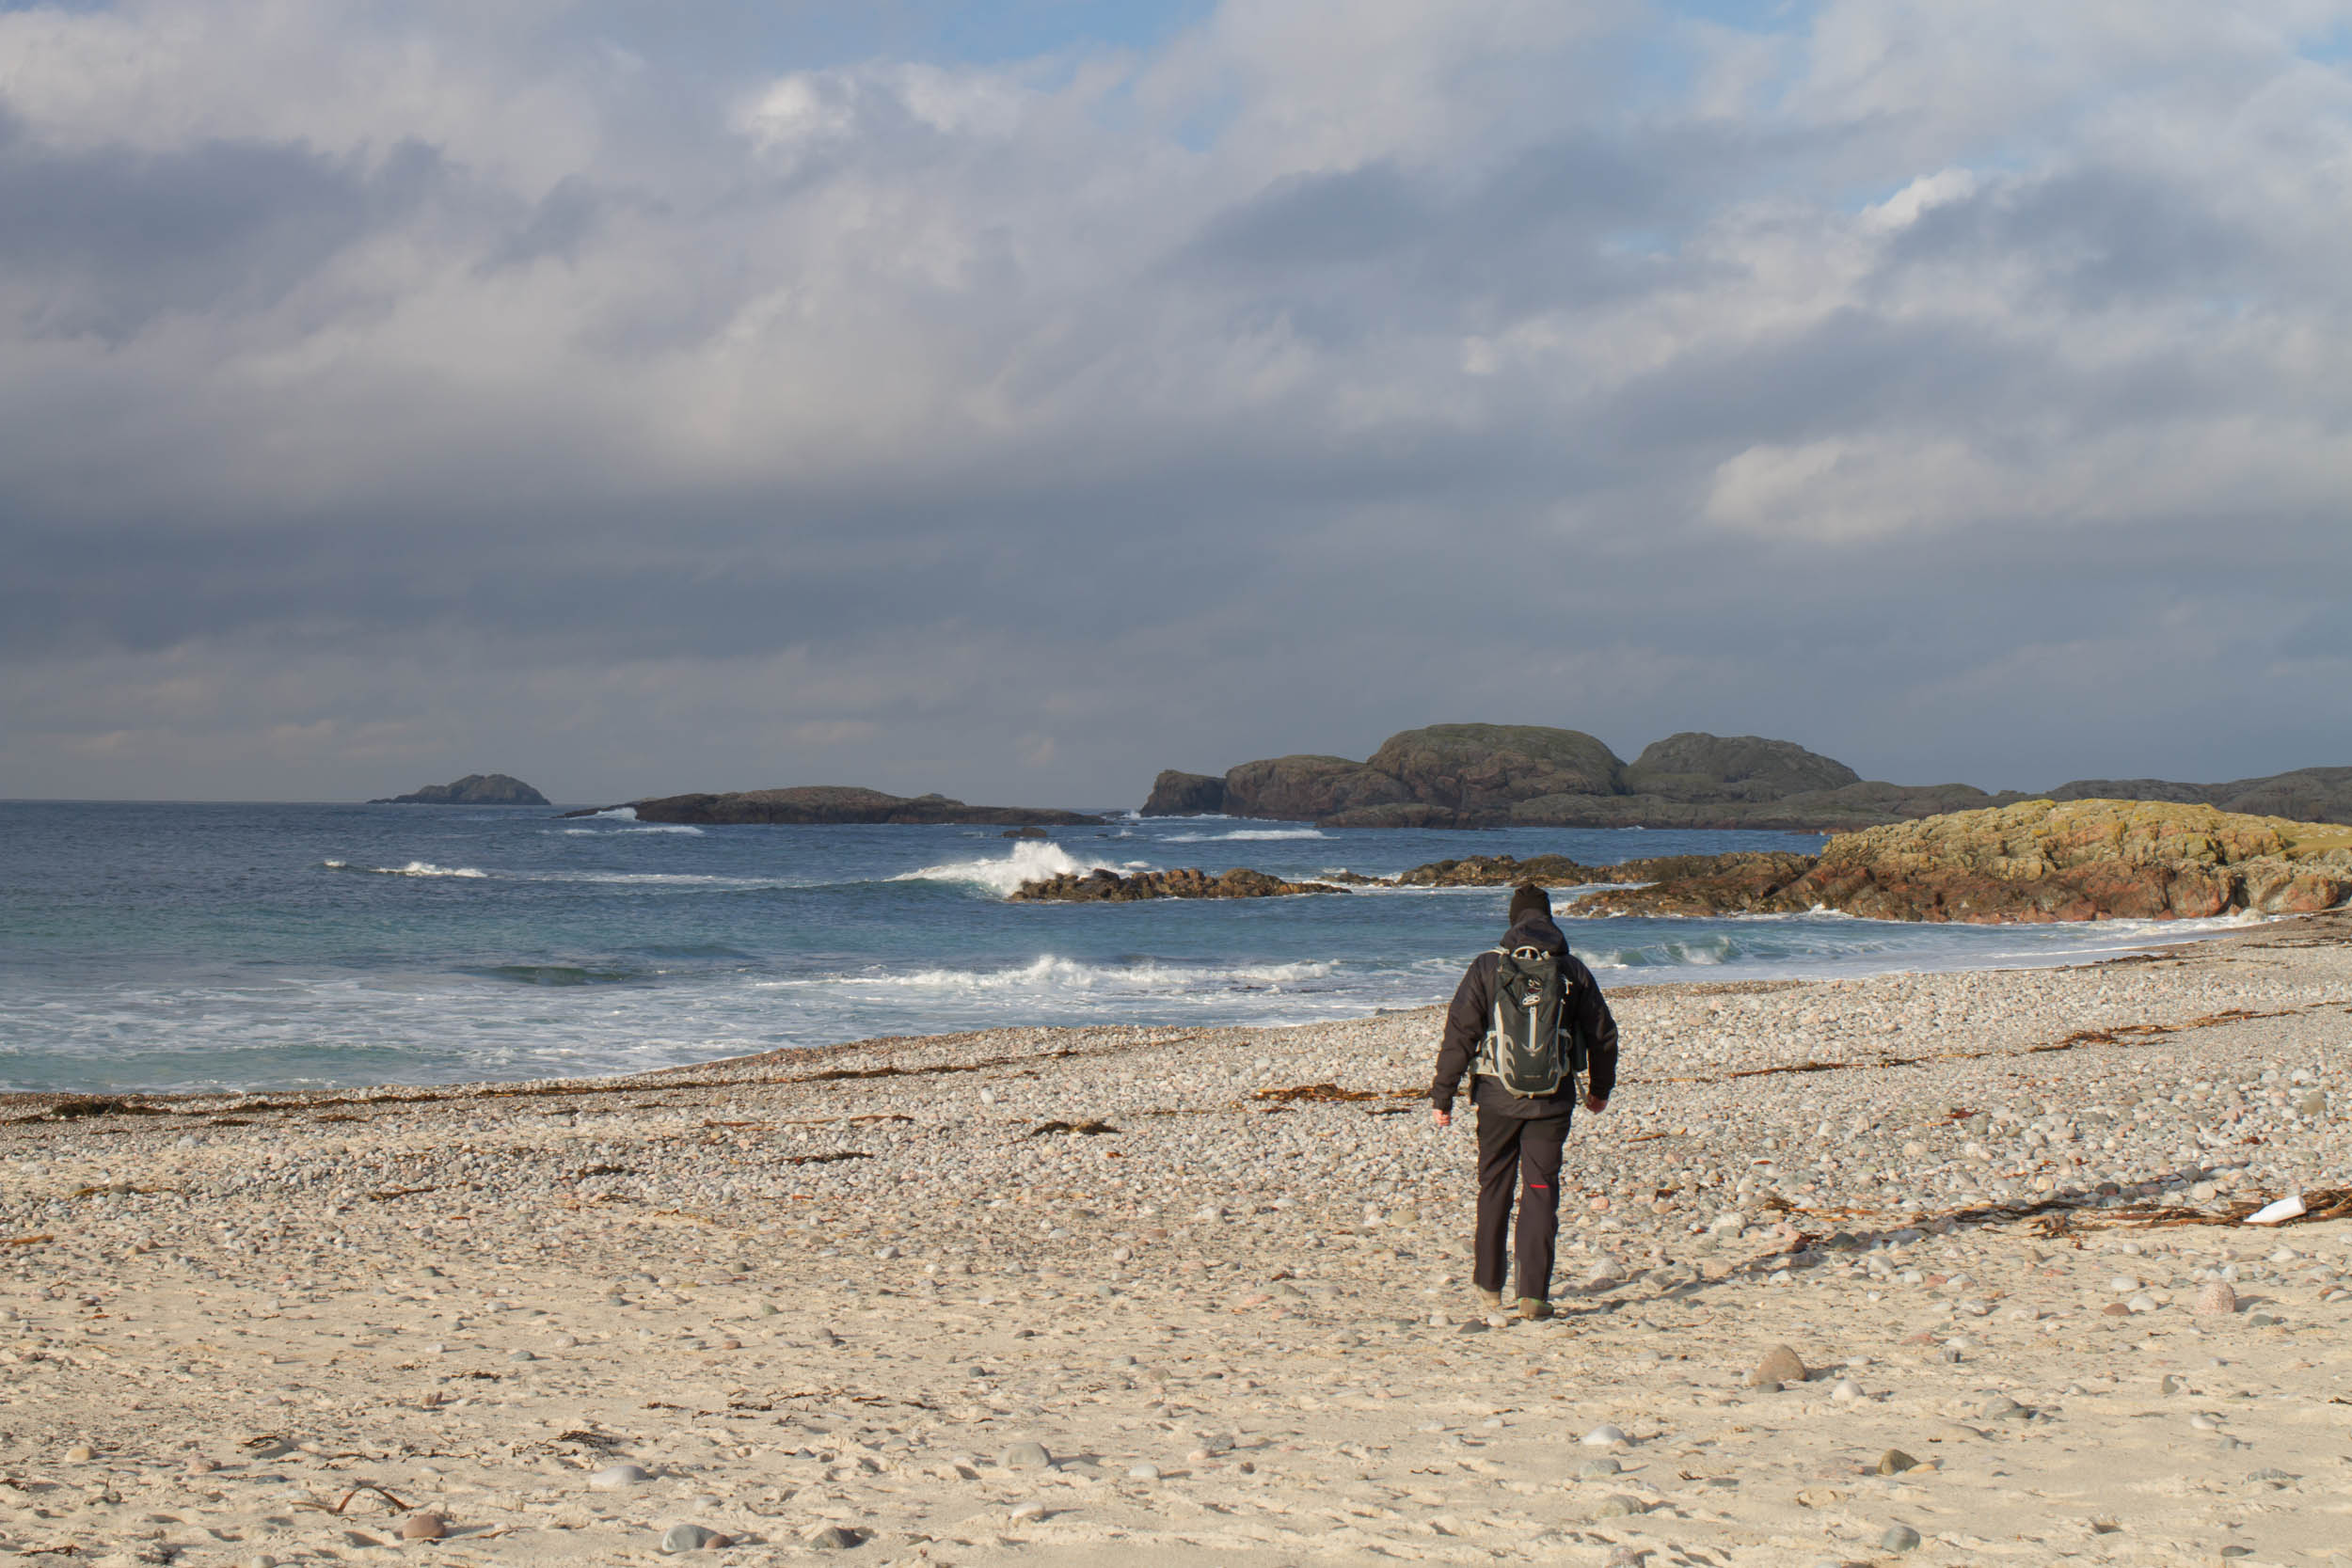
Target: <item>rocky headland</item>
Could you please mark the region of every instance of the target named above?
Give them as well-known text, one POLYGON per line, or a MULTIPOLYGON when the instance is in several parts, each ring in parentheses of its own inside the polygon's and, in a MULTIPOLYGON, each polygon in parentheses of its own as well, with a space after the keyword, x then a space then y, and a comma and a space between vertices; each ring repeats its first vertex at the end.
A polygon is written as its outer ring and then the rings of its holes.
POLYGON ((428 804, 473 806, 547 806, 551 803, 535 788, 516 778, 501 773, 470 774, 447 784, 426 786, 408 794, 374 800, 368 803, 428 804))
POLYGON ((1591 866, 1564 856, 1477 856, 1429 863, 1386 879, 1337 871, 1315 882, 1295 883, 1239 867, 1212 879, 1204 871, 1074 873, 1025 885, 1013 897, 1025 901, 1129 901, 1158 897, 1255 897, 1342 890, 1334 885, 1444 888, 1498 887, 1532 882, 1553 888, 1595 887, 1568 901, 1564 913, 1580 916, 1692 916, 1833 911, 1881 920, 1986 924, 2312 913, 2352 901, 2352 827, 2224 813, 2206 805, 2122 800, 2033 801, 1875 828, 1834 838, 1818 856, 1772 850, 1647 858, 1591 866))
POLYGON ((1588 733, 1541 726, 1444 723, 1394 735, 1366 761, 1314 753, 1245 762, 1220 776, 1174 771, 1160 773, 1142 816, 1215 815, 1315 822, 1324 827, 1471 829, 1511 826, 1755 829, 1835 832, 2044 798, 2054 800, 2141 799, 2312 821, 2352 822, 2352 768, 2309 769, 2216 785, 2152 781, 2075 781, 2036 797, 1956 784, 1908 785, 1862 779, 1853 768, 1787 740, 1685 732, 1653 743, 1629 764, 1588 733))
POLYGON ((1135 902, 1167 898, 1252 898, 1345 892, 1343 888, 1321 881, 1291 882, 1250 868, 1233 868, 1215 877, 1196 867, 1122 875, 1108 869, 1068 873, 1023 883, 1009 898, 1014 902, 1135 902))
POLYGON ((2034 801, 1876 828, 1834 838, 1820 856, 1739 854, 1608 867, 1608 880, 1631 882, 1651 872, 1648 886, 1608 888, 1576 898, 1566 912, 1581 915, 1665 915, 1802 912, 1826 909, 1872 919, 1977 923, 2033 923, 2109 918, 2199 918, 2236 912, 2303 913, 2334 908, 2352 896, 2352 828, 2222 812, 2206 804, 2091 800, 2034 801))
MULTIPOLYGON (((640 821, 689 825, 843 825, 848 824, 1060 826, 1099 826, 1102 817, 1071 811, 1042 808, 970 805, 936 793, 907 799, 866 788, 847 786, 804 786, 718 794, 694 793, 625 802, 640 821)), ((572 816, 588 816, 615 806, 566 813, 572 816)))

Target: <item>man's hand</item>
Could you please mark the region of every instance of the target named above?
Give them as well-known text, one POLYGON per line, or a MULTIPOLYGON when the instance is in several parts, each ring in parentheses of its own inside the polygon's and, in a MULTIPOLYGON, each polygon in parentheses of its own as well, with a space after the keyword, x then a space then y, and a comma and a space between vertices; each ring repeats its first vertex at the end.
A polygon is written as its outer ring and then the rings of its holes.
POLYGON ((1584 1098, 1584 1106, 1589 1113, 1599 1113, 1605 1109, 1608 1101, 1606 1097, 1588 1093, 1584 1098))
POLYGON ((1433 1108, 1432 1115, 1432 1123, 1436 1128, 1444 1129, 1451 1125, 1452 1119, 1450 1112, 1446 1110, 1433 1108))

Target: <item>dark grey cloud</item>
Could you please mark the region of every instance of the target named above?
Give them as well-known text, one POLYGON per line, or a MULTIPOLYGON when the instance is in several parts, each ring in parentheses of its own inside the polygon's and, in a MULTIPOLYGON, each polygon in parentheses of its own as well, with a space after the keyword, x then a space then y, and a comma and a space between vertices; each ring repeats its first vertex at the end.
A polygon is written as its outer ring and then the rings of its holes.
POLYGON ((172 151, 51 149, 0 108, 0 266, 39 293, 22 329, 38 334, 93 334, 119 341, 167 311, 208 312, 248 310, 271 306, 362 234, 408 218, 446 174, 435 150, 415 142, 401 143, 373 168, 358 168, 292 145, 213 140, 172 151))

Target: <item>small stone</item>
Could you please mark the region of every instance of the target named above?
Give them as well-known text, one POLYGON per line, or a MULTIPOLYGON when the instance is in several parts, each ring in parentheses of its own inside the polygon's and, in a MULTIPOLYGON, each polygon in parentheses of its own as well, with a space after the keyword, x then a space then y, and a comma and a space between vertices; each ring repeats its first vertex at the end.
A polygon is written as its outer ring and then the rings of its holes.
POLYGON ((1009 1470, 1026 1470, 1049 1468, 1053 1462, 1050 1453, 1044 1446, 1033 1441, 1012 1444, 1004 1449, 999 1460, 1000 1467, 1009 1470))
POLYGON ((533 1353, 527 1349, 518 1349, 508 1355, 507 1360, 511 1363, 529 1363, 538 1359, 533 1353))
POLYGON ((277 1568, 277 1560, 268 1554, 251 1554, 238 1560, 237 1568, 277 1568))
POLYGON ((63 1457, 65 1461, 72 1464, 86 1464, 94 1460, 96 1456, 93 1449, 87 1444, 77 1444, 66 1449, 63 1457))
POLYGON ((1038 1521, 1045 1519, 1049 1513, 1048 1508, 1042 1501, 1031 1499, 1021 1502, 1009 1510, 1009 1516, 1013 1522, 1038 1521))
POLYGON ((402 1540, 432 1541, 442 1539, 447 1533, 447 1523, 439 1513, 429 1512, 422 1512, 411 1515, 401 1523, 398 1533, 402 1540))
POLYGON ((1835 1402, 1847 1403, 1857 1402, 1866 1397, 1861 1386, 1851 1377, 1841 1377, 1831 1389, 1831 1397, 1835 1402))
POLYGON ((2111 1302, 2100 1308, 2103 1315, 2113 1317, 2127 1317, 2131 1315, 2131 1307, 2121 1302, 2111 1302))
POLYGON ((725 1537, 702 1526, 689 1523, 680 1523, 669 1527, 660 1537, 660 1549, 667 1555, 701 1550, 724 1541, 725 1537))
POLYGON ((1591 1430, 1581 1440, 1583 1447, 1605 1448, 1629 1441, 1626 1434, 1618 1426, 1604 1424, 1591 1430))
POLYGON ((1876 1473, 1883 1476, 1896 1475, 1916 1467, 1918 1460, 1898 1449, 1889 1449, 1882 1454, 1875 1467, 1876 1473))
POLYGON ((2149 1294, 2142 1292, 2131 1296, 2124 1304, 2129 1311, 2136 1314, 2151 1313, 2159 1310, 2159 1304, 2149 1294))
POLYGON ((1620 1473, 1621 1467, 1616 1459, 1604 1457, 1587 1461, 1578 1468, 1577 1474, 1580 1479, 1596 1480, 1613 1477, 1620 1473))
POLYGON ((2235 1314, 2239 1306, 2233 1287, 2227 1280, 2214 1280, 2203 1287, 2193 1307, 2194 1314, 2200 1316, 2228 1316, 2235 1314))
POLYGON ((1988 1420, 2013 1419, 2023 1419, 2027 1418, 2030 1412, 2014 1401, 2004 1396, 1996 1396, 1981 1406, 1980 1418, 1988 1420))
POLYGON ((1597 1518, 1639 1516, 1646 1512, 1646 1507, 1640 1499, 1626 1494, 1613 1494, 1601 1500, 1594 1512, 1597 1518))
POLYGON ((1757 1365, 1747 1375, 1746 1382, 1750 1387, 1780 1386, 1805 1381, 1809 1374, 1804 1363, 1791 1347, 1781 1343, 1768 1351, 1757 1365))
POLYGON ((591 1475, 587 1483, 590 1489, 600 1491, 616 1491, 649 1482, 655 1479, 652 1473, 634 1464, 623 1463, 605 1467, 591 1475))
POLYGON ((1905 1552, 1917 1548, 1922 1543, 1922 1538, 1917 1530, 1907 1525, 1898 1524, 1888 1527, 1880 1539, 1881 1549, 1892 1552, 1905 1552))
POLYGON ((1139 1462, 1130 1466, 1127 1475, 1130 1480, 1143 1481, 1158 1481, 1162 1474, 1157 1465, 1148 1462, 1139 1462))
POLYGON ((818 1550, 832 1551, 851 1549, 860 1544, 865 1537, 857 1530, 840 1526, 827 1525, 805 1538, 807 1544, 818 1550))

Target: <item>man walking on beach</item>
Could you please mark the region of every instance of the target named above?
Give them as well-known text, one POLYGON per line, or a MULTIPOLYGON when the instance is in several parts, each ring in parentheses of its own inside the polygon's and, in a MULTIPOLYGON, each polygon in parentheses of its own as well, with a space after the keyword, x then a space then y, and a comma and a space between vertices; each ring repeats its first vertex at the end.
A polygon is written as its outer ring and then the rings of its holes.
POLYGON ((1509 929, 1498 948, 1473 959, 1452 1002, 1430 1095, 1436 1127, 1448 1127, 1458 1085, 1465 1071, 1471 1073, 1471 1101, 1478 1107, 1479 1192, 1472 1279, 1486 1308, 1502 1307, 1514 1186, 1518 1188, 1518 1234, 1515 1257, 1518 1316, 1531 1321, 1551 1317, 1549 1291, 1557 1235, 1558 1189, 1563 1149, 1578 1098, 1575 1053, 1581 1047, 1589 1076, 1582 1104, 1595 1114, 1604 1109, 1614 1085, 1618 1037, 1613 1015, 1588 967, 1569 954, 1544 890, 1530 883, 1516 890, 1509 908, 1509 929))

